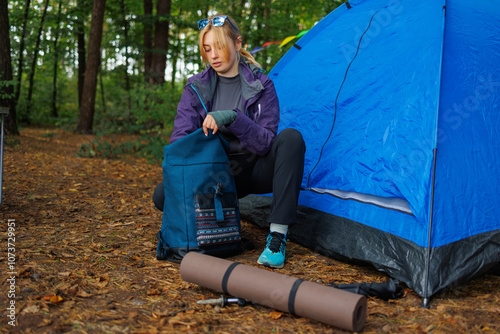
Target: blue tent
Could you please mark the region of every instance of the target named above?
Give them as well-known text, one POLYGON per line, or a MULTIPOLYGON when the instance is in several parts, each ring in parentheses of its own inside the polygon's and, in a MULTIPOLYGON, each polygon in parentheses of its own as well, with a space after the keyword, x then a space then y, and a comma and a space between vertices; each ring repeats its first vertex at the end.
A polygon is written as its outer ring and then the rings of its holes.
MULTIPOLYGON (((446 287, 461 283, 498 264, 500 259, 500 7, 495 1, 440 0, 353 0, 340 6, 321 21, 293 46, 270 73, 278 93, 281 109, 280 130, 292 126, 303 134, 307 149, 298 223, 291 229, 291 239, 329 256, 372 263, 375 267, 404 282, 423 297, 426 305, 432 295, 446 287)), ((244 200, 242 206, 244 218, 257 221, 252 215, 265 213, 270 203, 269 197, 259 196, 244 200)))

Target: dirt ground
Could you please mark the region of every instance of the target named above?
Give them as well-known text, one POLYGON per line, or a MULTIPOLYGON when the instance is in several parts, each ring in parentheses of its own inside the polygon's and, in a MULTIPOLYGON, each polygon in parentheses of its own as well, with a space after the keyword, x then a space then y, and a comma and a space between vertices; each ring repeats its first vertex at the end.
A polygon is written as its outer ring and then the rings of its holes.
MULTIPOLYGON (((56 129, 25 128, 17 139, 9 138, 4 155, 3 196, 0 208, 0 226, 2 245, 0 255, 0 332, 5 333, 246 333, 342 333, 346 332, 331 326, 258 305, 218 307, 196 304, 197 300, 220 297, 220 293, 183 281, 180 276, 178 264, 156 260, 156 235, 161 223, 161 213, 152 207, 151 194, 156 184, 161 181, 161 166, 133 157, 117 160, 77 157, 80 144, 93 142, 94 136, 77 135, 56 129)), ((500 333, 500 276, 489 274, 473 280, 466 285, 443 291, 433 298, 429 309, 420 308, 421 298, 405 286, 405 296, 399 300, 386 301, 368 298, 368 314, 363 333, 500 333)), ((370 267, 351 265, 330 259, 290 242, 287 248, 287 265, 278 272, 321 284, 384 281, 389 278, 370 267)), ((243 221, 243 236, 253 241, 257 249, 230 259, 256 266, 267 232, 243 221)))

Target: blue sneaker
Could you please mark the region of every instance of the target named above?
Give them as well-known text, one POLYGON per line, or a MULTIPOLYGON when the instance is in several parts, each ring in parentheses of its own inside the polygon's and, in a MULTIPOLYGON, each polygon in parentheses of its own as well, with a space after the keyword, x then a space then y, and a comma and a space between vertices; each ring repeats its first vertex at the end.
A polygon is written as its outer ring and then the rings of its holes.
POLYGON ((280 233, 276 232, 270 232, 267 238, 267 243, 265 249, 260 256, 257 262, 262 265, 272 268, 284 268, 286 242, 286 236, 280 233))

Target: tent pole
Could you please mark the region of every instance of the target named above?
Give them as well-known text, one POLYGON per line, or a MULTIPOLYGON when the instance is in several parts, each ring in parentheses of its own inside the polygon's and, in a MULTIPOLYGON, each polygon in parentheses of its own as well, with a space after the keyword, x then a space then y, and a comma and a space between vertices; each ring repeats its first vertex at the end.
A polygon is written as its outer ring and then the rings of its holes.
MULTIPOLYGON (((435 185, 436 164, 437 154, 437 142, 438 144, 437 134, 439 114, 440 98, 440 94, 437 105, 436 126, 436 138, 435 147, 433 150, 433 156, 432 177, 430 206, 429 219, 428 242, 426 253, 425 265, 424 282, 424 294, 422 300, 421 306, 425 308, 430 308, 429 283, 430 264, 431 250, 432 232, 433 220, 433 213, 435 185)), ((444 4, 442 10, 443 14, 442 29, 443 36, 442 37, 443 44, 442 45, 440 59, 440 76, 439 78, 441 87, 442 81, 444 47, 446 15, 446 0, 442 0, 444 4)))
POLYGON ((430 301, 430 297, 428 294, 428 283, 430 268, 431 239, 432 232, 433 218, 434 193, 435 187, 436 160, 437 153, 437 149, 435 147, 433 150, 433 159, 432 182, 431 195, 430 212, 429 223, 428 240, 428 244, 426 252, 425 274, 424 281, 424 295, 422 301, 421 306, 425 308, 429 308, 430 301))

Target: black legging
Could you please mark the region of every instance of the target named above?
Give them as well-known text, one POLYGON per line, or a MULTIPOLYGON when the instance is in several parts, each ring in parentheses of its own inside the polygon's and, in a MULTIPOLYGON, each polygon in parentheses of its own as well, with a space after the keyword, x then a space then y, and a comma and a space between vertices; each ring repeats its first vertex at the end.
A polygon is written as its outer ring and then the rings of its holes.
MULTIPOLYGON (((260 194, 273 193, 273 199, 271 212, 268 218, 268 223, 287 225, 294 223, 296 219, 297 204, 303 175, 305 146, 302 136, 299 131, 292 129, 285 129, 279 133, 273 141, 270 151, 266 155, 262 156, 251 154, 230 154, 229 158, 235 179, 238 197, 241 198, 249 194, 260 194)), ((164 199, 164 192, 163 181, 156 188, 153 195, 153 202, 158 209, 163 211, 164 199)))

